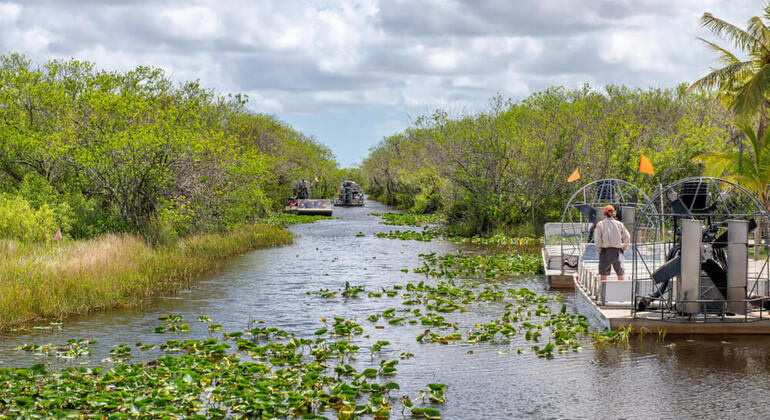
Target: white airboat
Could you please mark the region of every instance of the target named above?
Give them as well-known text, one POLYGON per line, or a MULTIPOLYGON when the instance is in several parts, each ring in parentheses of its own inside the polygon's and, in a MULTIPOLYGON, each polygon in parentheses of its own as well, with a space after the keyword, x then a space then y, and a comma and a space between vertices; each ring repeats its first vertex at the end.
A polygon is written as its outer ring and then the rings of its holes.
POLYGON ((636 331, 665 331, 670 334, 770 334, 770 244, 762 241, 770 227, 770 218, 764 206, 750 193, 738 185, 719 178, 695 177, 680 180, 663 187, 650 197, 634 185, 619 179, 603 179, 585 185, 572 196, 564 210, 561 223, 546 223, 542 253, 546 278, 551 287, 574 287, 579 311, 604 327, 615 330, 628 325, 636 331), (624 255, 625 280, 619 280, 614 272, 603 282, 598 273, 598 257, 593 241, 593 227, 603 216, 602 208, 608 204, 615 206, 618 216, 632 235, 632 245, 624 255))

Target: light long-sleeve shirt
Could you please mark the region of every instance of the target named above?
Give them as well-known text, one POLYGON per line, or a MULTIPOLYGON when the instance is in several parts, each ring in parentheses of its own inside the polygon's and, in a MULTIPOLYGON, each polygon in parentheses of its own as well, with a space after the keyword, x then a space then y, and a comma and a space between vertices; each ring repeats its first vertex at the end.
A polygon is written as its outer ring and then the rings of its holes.
POLYGON ((605 218, 597 224, 594 234, 594 240, 597 252, 604 248, 620 248, 626 251, 630 245, 630 234, 622 222, 612 218, 605 218))

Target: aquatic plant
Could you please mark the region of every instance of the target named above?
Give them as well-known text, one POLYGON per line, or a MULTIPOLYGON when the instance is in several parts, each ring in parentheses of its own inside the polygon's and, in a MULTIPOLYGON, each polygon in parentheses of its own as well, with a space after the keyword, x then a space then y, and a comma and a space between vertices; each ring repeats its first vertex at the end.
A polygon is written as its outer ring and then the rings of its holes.
POLYGON ((491 248, 496 248, 528 254, 539 254, 542 243, 542 238, 528 237, 513 237, 499 234, 489 237, 478 236, 468 237, 449 237, 449 241, 460 243, 466 243, 491 248))
POLYGON ((64 344, 57 345, 51 344, 42 345, 32 344, 25 344, 15 349, 17 350, 32 353, 37 356, 52 357, 67 359, 79 358, 91 354, 90 345, 98 343, 94 340, 84 339, 70 339, 64 344))
POLYGON ((380 217, 384 220, 381 223, 388 225, 411 226, 417 226, 429 224, 439 224, 445 221, 444 216, 438 213, 428 214, 393 213, 370 213, 370 215, 380 217))
POLYGON ((263 223, 270 225, 282 227, 290 225, 312 223, 321 220, 327 220, 334 219, 336 217, 319 215, 310 215, 287 213, 276 213, 262 220, 263 223))
POLYGON ((490 255, 478 254, 474 255, 460 254, 445 254, 438 257, 435 252, 427 254, 419 254, 423 259, 423 266, 412 270, 417 273, 422 273, 434 277, 446 277, 451 278, 460 277, 491 278, 513 274, 538 274, 544 272, 539 256, 528 254, 512 253, 496 255, 490 255))
POLYGON ((421 232, 413 231, 414 230, 399 231, 401 230, 390 231, 386 233, 380 232, 374 235, 379 238, 395 239, 406 240, 413 240, 425 242, 429 242, 441 236, 439 230, 426 228, 421 232))
POLYGON ((597 332, 593 331, 591 333, 593 344, 597 346, 629 346, 629 339, 633 331, 631 324, 626 325, 621 325, 617 331, 610 330, 597 332))

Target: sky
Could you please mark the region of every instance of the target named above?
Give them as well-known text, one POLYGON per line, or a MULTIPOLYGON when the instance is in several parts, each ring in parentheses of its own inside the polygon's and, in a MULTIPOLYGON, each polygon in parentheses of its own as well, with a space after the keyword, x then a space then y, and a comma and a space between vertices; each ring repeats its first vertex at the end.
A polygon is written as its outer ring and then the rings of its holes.
POLYGON ((665 88, 696 80, 716 65, 713 54, 697 37, 715 38, 699 26, 698 19, 705 11, 743 27, 750 16, 762 15, 764 2, 757 0, 345 0, 224 0, 200 1, 54 0, 0 1, 0 53, 22 53, 40 65, 53 58, 73 58, 94 62, 99 69, 126 71, 141 65, 159 66, 175 81, 197 80, 220 93, 246 93, 253 111, 274 115, 330 147, 343 167, 359 164, 377 142, 408 127, 412 119, 441 107, 453 114, 473 113, 485 109, 494 95, 519 100, 551 86, 574 88, 587 84, 599 89, 608 84, 665 88))

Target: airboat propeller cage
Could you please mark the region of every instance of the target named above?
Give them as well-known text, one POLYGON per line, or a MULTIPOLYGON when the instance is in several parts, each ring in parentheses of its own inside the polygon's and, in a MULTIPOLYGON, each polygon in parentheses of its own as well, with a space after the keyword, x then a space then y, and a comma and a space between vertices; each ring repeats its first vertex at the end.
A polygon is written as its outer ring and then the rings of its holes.
POLYGON ((695 177, 676 181, 657 191, 637 214, 633 232, 633 266, 631 275, 633 283, 633 307, 636 314, 638 302, 656 301, 655 308, 668 318, 697 315, 704 317, 736 314, 745 315, 751 307, 752 296, 770 296, 770 272, 768 265, 768 245, 762 242, 759 227, 765 231, 770 224, 766 209, 751 193, 738 185, 723 179, 706 177, 695 177))
POLYGON ((633 229, 637 210, 647 201, 648 197, 644 192, 634 185, 623 180, 612 178, 599 180, 586 184, 572 195, 563 211, 560 236, 561 256, 560 266, 564 275, 565 262, 571 265, 577 265, 579 257, 598 259, 593 243, 593 233, 595 225, 604 218, 603 210, 606 205, 612 205, 616 210, 618 219, 625 224, 630 233, 633 229))

